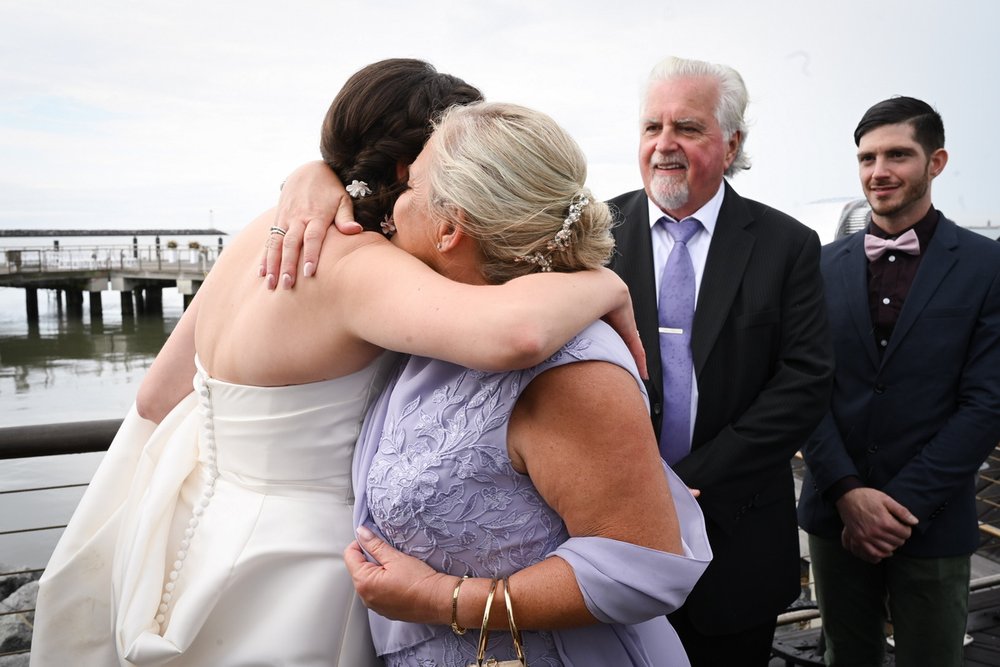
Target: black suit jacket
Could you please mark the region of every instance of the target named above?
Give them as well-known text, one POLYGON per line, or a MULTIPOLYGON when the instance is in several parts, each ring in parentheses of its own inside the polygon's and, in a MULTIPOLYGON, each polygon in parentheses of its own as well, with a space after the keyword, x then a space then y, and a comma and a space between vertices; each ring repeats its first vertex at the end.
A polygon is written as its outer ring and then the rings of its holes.
POLYGON ((843 525, 834 504, 826 501, 821 494, 842 477, 852 475, 895 498, 921 521, 899 552, 913 556, 938 557, 972 553, 980 542, 974 492, 978 468, 1000 440, 1000 245, 960 227, 943 217, 926 249, 893 333, 881 358, 876 351, 868 300, 867 261, 863 248, 864 230, 823 248, 822 265, 837 364, 831 408, 803 451, 809 468, 798 509, 804 530, 827 538, 839 538, 843 525))
MULTIPOLYGON (((799 594, 799 557, 794 485, 789 462, 827 410, 833 369, 819 268, 819 243, 817 234, 784 213, 740 196, 727 184, 701 282, 692 331, 692 352, 699 396, 691 453, 673 467, 689 487, 701 490, 701 501, 715 558, 685 603, 690 619, 703 634, 731 634, 774 619, 799 594)), ((618 247, 612 266, 630 287, 640 335, 647 354, 651 410, 657 434, 662 414, 662 372, 659 352, 657 302, 646 194, 641 190, 615 197, 610 204, 622 220, 614 231, 618 247)))

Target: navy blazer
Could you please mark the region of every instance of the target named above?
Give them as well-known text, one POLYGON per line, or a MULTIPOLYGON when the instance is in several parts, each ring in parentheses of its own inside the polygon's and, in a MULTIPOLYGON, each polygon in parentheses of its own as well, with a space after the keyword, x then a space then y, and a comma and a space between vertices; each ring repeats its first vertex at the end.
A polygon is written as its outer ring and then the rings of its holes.
MULTIPOLYGON (((672 467, 689 487, 701 490, 700 504, 705 513, 714 560, 685 603, 688 615, 702 634, 731 634, 770 621, 799 595, 799 557, 794 486, 789 462, 827 410, 833 371, 819 267, 819 241, 815 232, 781 212, 738 195, 727 183, 700 286, 692 332, 692 352, 699 396, 691 453, 672 467)), ((647 356, 651 410, 657 435, 662 413, 662 370, 660 361, 657 304, 647 199, 643 189, 619 196, 608 203, 623 221, 614 230, 618 250, 611 266, 630 287, 638 328, 647 356)))
POLYGON ((978 468, 1000 440, 1000 244, 961 228, 942 216, 925 251, 896 326, 881 359, 876 349, 869 308, 866 258, 863 247, 864 230, 824 247, 821 259, 837 365, 831 408, 803 451, 808 467, 799 505, 799 522, 808 533, 839 540, 843 525, 834 505, 822 496, 834 482, 853 474, 867 486, 882 490, 915 514, 921 522, 899 552, 912 556, 941 557, 972 553, 980 543, 974 493, 978 468))

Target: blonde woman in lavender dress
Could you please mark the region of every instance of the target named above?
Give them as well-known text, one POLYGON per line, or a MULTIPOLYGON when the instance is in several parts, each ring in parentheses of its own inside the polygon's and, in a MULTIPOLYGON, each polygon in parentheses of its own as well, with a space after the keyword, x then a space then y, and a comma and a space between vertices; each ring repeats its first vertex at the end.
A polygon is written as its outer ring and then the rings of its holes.
MULTIPOLYGON (((683 647, 664 615, 681 605, 711 559, 703 517, 691 493, 660 459, 639 374, 621 339, 602 322, 593 323, 540 365, 513 372, 483 372, 445 361, 414 355, 392 378, 368 416, 355 456, 356 521, 359 539, 344 555, 360 595, 370 609, 374 646, 390 667, 465 667, 483 658, 516 659, 504 598, 509 594, 531 667, 677 667, 689 664, 683 647), (492 634, 484 653, 479 652, 480 626, 487 614, 492 634)), ((601 266, 612 250, 609 210, 585 189, 586 161, 575 144, 548 116, 512 105, 480 104, 448 110, 410 171, 409 190, 396 202, 394 242, 445 275, 472 284, 498 284, 532 272, 571 271, 601 266)))

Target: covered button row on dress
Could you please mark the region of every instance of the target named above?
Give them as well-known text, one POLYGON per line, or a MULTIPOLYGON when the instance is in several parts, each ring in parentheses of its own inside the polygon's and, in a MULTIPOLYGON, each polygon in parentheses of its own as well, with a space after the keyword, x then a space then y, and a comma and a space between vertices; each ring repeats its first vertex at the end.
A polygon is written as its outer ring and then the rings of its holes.
POLYGON ((215 484, 218 477, 217 456, 214 428, 214 415, 212 407, 210 390, 204 378, 199 374, 197 391, 202 420, 200 439, 201 452, 204 456, 203 479, 203 489, 200 497, 195 503, 174 561, 166 580, 155 620, 158 632, 165 621, 168 609, 191 543, 201 518, 215 492, 215 484))

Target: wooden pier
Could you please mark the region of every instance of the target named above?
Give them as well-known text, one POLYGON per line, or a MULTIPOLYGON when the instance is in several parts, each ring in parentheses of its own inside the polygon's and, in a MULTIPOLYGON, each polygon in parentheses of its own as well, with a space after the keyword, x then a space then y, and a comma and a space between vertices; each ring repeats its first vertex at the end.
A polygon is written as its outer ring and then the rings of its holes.
POLYGON ((136 240, 131 244, 74 246, 56 244, 44 247, 0 247, 0 287, 19 288, 25 290, 25 307, 29 325, 38 323, 38 289, 56 290, 60 308, 64 297, 67 316, 72 319, 82 319, 85 292, 92 320, 102 318, 101 292, 109 289, 120 293, 122 317, 162 313, 162 288, 176 287, 183 296, 185 309, 197 291, 222 249, 221 235, 218 244, 211 246, 192 242, 186 247, 169 247, 158 243, 141 245, 136 240))

